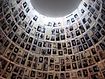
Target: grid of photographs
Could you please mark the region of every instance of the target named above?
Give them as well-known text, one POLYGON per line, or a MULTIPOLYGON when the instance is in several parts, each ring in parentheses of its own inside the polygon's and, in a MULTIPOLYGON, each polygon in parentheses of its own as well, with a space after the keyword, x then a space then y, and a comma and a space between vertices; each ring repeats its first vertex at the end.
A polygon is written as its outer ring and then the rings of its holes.
POLYGON ((31 14, 33 9, 29 2, 29 0, 1 0, 0 3, 0 77, 4 79, 104 79, 105 77, 105 1, 103 0, 86 0, 82 1, 77 10, 70 16, 66 17, 64 20, 65 25, 63 27, 63 23, 58 21, 56 22, 50 22, 44 23, 38 21, 41 19, 41 15, 34 14, 36 15, 31 14))

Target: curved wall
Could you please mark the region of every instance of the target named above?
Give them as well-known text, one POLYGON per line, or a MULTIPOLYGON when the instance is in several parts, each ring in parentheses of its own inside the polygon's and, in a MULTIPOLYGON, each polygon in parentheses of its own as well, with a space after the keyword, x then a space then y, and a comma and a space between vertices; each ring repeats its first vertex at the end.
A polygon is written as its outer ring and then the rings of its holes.
POLYGON ((62 17, 64 18, 52 18, 41 15, 37 12, 35 11, 31 5, 30 0, 1 0, 0 3, 0 77, 6 79, 105 79, 105 2, 100 0, 83 0, 80 4, 78 8, 68 16, 62 17))

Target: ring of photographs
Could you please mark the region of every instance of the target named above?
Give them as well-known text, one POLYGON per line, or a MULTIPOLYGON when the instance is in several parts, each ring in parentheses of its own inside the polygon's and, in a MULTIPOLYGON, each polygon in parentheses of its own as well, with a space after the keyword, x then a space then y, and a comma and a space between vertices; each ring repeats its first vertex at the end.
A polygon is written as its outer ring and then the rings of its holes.
POLYGON ((83 0, 75 11, 68 15, 62 18, 50 18, 46 16, 40 14, 34 10, 30 2, 30 0, 1 0, 0 3, 0 78, 9 79, 83 79, 81 78, 88 79, 104 79, 105 77, 105 1, 103 0, 83 0))

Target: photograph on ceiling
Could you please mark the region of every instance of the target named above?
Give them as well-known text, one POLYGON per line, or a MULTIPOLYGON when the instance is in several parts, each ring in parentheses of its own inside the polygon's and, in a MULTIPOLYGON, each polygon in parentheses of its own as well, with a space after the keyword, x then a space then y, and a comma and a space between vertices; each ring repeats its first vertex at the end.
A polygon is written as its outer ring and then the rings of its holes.
POLYGON ((27 61, 27 67, 31 67, 32 63, 31 61, 27 61))
POLYGON ((18 38, 17 34, 16 36, 15 34, 12 40, 14 42, 16 42, 18 38))
POLYGON ((8 62, 4 59, 2 58, 0 58, 0 70, 5 68, 8 62))
POLYGON ((13 71, 14 64, 10 63, 7 65, 6 71, 9 73, 11 73, 12 69, 13 71))
POLYGON ((16 58, 16 54, 12 53, 11 54, 9 60, 14 61, 16 58))
POLYGON ((20 69, 20 67, 16 66, 15 65, 13 72, 18 73, 20 69))
POLYGON ((22 41, 21 37, 20 39, 19 37, 16 42, 17 45, 20 45, 22 41))
POLYGON ((37 72, 32 70, 30 74, 30 77, 34 77, 35 78, 36 73, 37 72))
POLYGON ((16 64, 20 64, 22 58, 20 57, 16 57, 15 62, 16 64))
POLYGON ((29 38, 28 42, 31 43, 32 43, 33 39, 33 37, 29 37, 29 38))
MULTIPOLYGON (((15 33, 18 29, 18 26, 16 25, 15 24, 13 28, 12 28, 15 33)), ((10 25, 13 26, 13 25, 14 24, 10 25)))

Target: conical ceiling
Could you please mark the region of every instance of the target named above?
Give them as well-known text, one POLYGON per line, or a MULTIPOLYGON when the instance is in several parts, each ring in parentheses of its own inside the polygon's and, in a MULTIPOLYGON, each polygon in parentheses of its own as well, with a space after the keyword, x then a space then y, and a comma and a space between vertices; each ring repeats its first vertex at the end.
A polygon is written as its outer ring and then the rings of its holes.
POLYGON ((82 0, 77 9, 68 15, 63 17, 58 18, 56 17, 48 17, 41 14, 37 11, 33 7, 30 0, 0 0, 0 79, 105 79, 105 1, 103 0, 82 0))

